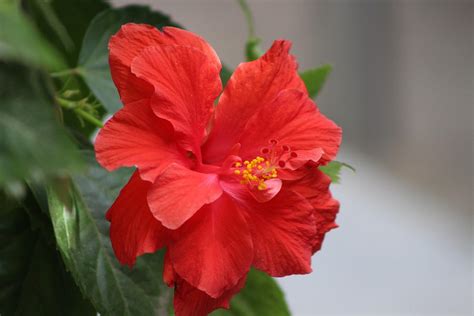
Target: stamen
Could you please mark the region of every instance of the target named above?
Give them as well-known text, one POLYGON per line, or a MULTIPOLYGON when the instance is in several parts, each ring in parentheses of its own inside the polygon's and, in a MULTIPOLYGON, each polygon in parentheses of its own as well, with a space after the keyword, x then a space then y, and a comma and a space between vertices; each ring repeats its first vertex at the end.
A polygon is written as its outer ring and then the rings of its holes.
POLYGON ((256 188, 259 190, 263 190, 267 189, 266 180, 272 179, 277 177, 277 172, 276 168, 272 165, 270 161, 258 155, 256 158, 250 161, 244 161, 243 165, 237 162, 234 165, 235 168, 233 172, 236 175, 242 176, 241 177, 240 183, 244 185, 248 185, 252 188, 256 188))

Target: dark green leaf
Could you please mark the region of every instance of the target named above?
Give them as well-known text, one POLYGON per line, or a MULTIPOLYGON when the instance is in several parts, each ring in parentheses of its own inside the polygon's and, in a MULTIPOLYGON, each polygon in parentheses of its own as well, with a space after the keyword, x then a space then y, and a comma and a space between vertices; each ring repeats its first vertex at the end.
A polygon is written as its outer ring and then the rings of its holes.
POLYGON ((40 30, 63 55, 67 58, 68 63, 72 68, 76 65, 83 38, 87 28, 92 19, 100 12, 110 7, 106 1, 102 0, 23 0, 27 13, 35 22, 38 26, 40 30))
POLYGON ((34 200, 27 203, 29 208, 28 212, 21 206, 8 197, 0 196, 1 209, 0 214, 0 315, 13 315, 74 315, 80 316, 96 315, 95 309, 85 300, 69 274, 65 270, 59 254, 56 250, 54 245, 47 242, 48 231, 52 230, 51 225, 33 224, 32 221, 40 221, 38 217, 45 216, 38 208, 34 200), (34 219, 27 215, 34 211, 34 219))
POLYGON ((232 74, 232 72, 229 68, 224 65, 223 66, 221 70, 220 75, 220 76, 222 83, 222 84, 224 88, 230 78, 232 74))
POLYGON ((16 309, 18 298, 21 293, 22 281, 27 271, 36 236, 29 228, 28 215, 18 205, 14 200, 4 195, 0 191, 0 288, 0 314, 12 315, 16 309))
POLYGON ((46 316, 55 315, 66 315, 77 316, 96 315, 96 312, 90 303, 84 299, 69 273, 65 271, 63 264, 59 255, 53 247, 46 244, 42 237, 37 240, 34 252, 32 254, 28 272, 22 284, 22 293, 19 299, 16 315, 42 315, 46 316))
POLYGON ((0 4, 0 60, 14 60, 32 65, 46 68, 50 70, 56 70, 64 67, 64 63, 58 52, 46 41, 27 17, 22 14, 17 5, 12 2, 2 1, 0 4))
POLYGON ((82 160, 74 145, 68 138, 65 131, 58 123, 54 115, 51 96, 44 84, 46 80, 40 73, 31 71, 16 65, 0 64, 0 186, 18 183, 23 179, 42 179, 46 176, 51 175, 65 174, 72 170, 76 170, 82 166, 82 160))
POLYGON ((220 309, 211 314, 213 316, 288 316, 290 313, 284 297, 283 293, 274 279, 263 272, 252 269, 249 273, 244 289, 231 300, 231 308, 227 310, 220 309))
POLYGON ((320 166, 319 169, 331 178, 332 183, 339 183, 340 179, 340 173, 342 168, 345 167, 350 169, 355 172, 354 168, 348 164, 342 162, 336 161, 332 161, 327 164, 328 165, 322 166, 320 166))
POLYGON ((169 17, 158 12, 152 11, 147 6, 130 6, 122 8, 106 10, 94 18, 86 32, 79 58, 78 69, 89 87, 95 95, 109 112, 113 113, 122 107, 118 94, 110 75, 108 60, 108 51, 107 47, 110 37, 118 31, 121 25, 129 22, 150 24, 160 28, 167 25, 176 25, 169 17))
POLYGON ((322 89, 325 82, 328 76, 332 70, 332 66, 328 64, 314 69, 308 70, 300 74, 300 75, 304 82, 311 98, 315 98, 319 94, 322 89))
POLYGON ((105 218, 105 213, 130 175, 130 170, 121 170, 117 172, 110 173, 99 167, 92 156, 89 159, 90 166, 85 175, 74 177, 74 183, 62 182, 48 190, 48 196, 51 216, 55 232, 57 243, 67 267, 69 268, 78 284, 93 303, 99 313, 103 315, 164 315, 171 298, 171 292, 162 281, 162 262, 163 256, 161 252, 140 257, 132 270, 119 264, 114 255, 109 238, 109 224, 105 218))

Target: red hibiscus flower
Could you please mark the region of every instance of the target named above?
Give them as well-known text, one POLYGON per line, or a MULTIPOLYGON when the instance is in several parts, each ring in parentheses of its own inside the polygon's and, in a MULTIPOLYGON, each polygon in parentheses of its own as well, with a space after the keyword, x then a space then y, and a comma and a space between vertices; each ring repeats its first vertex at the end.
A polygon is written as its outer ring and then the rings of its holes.
POLYGON ((111 74, 125 106, 106 123, 95 143, 97 161, 108 170, 134 165, 137 169, 107 214, 113 247, 119 262, 132 266, 138 256, 166 247, 164 281, 175 288, 174 302, 176 315, 205 315, 216 308, 229 306, 229 301, 245 284, 246 275, 252 266, 273 276, 310 273, 312 253, 320 249, 325 233, 336 226, 334 220, 340 204, 329 193, 330 180, 317 167, 334 159, 341 141, 341 128, 321 114, 308 95, 304 84, 298 75, 295 59, 289 53, 290 41, 276 40, 267 53, 257 60, 239 65, 223 91, 219 75, 221 68, 220 60, 208 43, 193 33, 170 27, 159 30, 147 25, 127 24, 109 41, 111 74))

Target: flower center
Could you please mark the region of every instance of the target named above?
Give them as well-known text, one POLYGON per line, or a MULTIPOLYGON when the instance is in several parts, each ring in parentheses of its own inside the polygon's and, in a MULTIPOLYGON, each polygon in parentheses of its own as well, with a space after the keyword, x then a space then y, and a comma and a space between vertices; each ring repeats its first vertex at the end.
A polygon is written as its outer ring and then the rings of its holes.
POLYGON ((242 163, 240 162, 234 162, 234 174, 241 176, 240 184, 249 185, 252 187, 257 187, 258 190, 265 190, 267 187, 265 180, 276 178, 278 174, 276 168, 270 162, 270 161, 262 157, 258 156, 256 158, 250 161, 247 160, 242 163))

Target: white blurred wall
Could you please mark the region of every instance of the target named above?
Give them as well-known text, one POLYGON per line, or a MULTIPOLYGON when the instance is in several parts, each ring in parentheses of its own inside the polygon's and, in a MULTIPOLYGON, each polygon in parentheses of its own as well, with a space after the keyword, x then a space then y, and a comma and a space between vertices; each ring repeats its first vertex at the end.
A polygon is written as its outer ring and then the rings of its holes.
MULTIPOLYGON (((256 20, 257 33, 264 39, 263 46, 267 49, 273 39, 284 38, 294 41, 293 51, 303 70, 327 62, 334 64, 334 71, 318 101, 320 108, 344 128, 344 141, 341 158, 358 168, 356 174, 344 173, 343 184, 334 187, 334 193, 341 201, 340 228, 328 235, 322 252, 315 256, 313 275, 302 277, 292 277, 281 280, 294 315, 473 315, 473 199, 473 182, 474 30, 474 2, 458 0, 404 1, 296 0, 250 1, 256 20)), ((243 46, 247 32, 245 21, 235 1, 227 0, 141 0, 167 13, 188 29, 202 35, 212 44, 223 61, 233 67, 243 61, 243 46)), ((116 4, 130 4, 130 0, 114 0, 116 4)))

